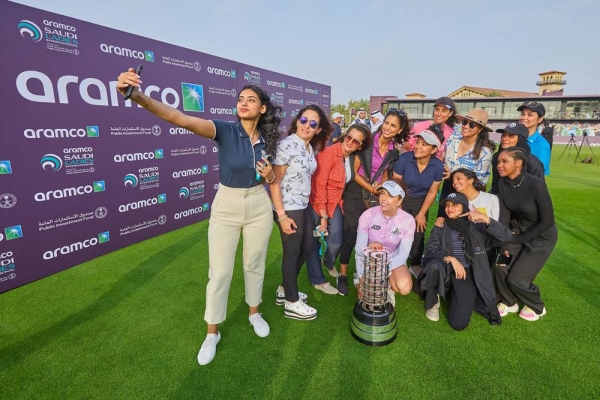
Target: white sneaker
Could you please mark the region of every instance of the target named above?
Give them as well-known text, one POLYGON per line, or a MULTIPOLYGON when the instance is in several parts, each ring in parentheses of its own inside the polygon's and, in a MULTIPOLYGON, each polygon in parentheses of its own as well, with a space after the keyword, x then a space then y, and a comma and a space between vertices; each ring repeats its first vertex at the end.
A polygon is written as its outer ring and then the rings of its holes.
MULTIPOLYGON (((284 305, 285 301, 285 292, 284 287, 280 286, 277 288, 276 295, 276 305, 284 305)), ((298 296, 300 301, 306 302, 307 300, 307 296, 306 294, 302 292, 298 292, 298 296)))
POLYGON ((527 306, 524 306, 518 315, 522 318, 528 321, 536 321, 545 315, 546 315, 546 310, 545 306, 540 314, 535 313, 532 309, 527 306))
POLYGON ((328 269, 327 267, 327 270, 330 276, 336 278, 339 276, 339 272, 337 270, 335 266, 334 265, 332 269, 328 269))
POLYGON ((499 303, 497 306, 499 313, 501 317, 504 317, 510 313, 515 313, 519 311, 519 307, 517 303, 510 307, 503 303, 499 303))
POLYGON ((260 337, 264 337, 268 336, 270 332, 270 328, 266 321, 262 317, 260 313, 255 313, 251 315, 250 314, 249 319, 250 325, 253 326, 255 333, 260 337))
POLYGON ((326 294, 333 295, 335 295, 339 293, 338 289, 335 288, 331 286, 329 282, 325 282, 327 283, 316 285, 314 285, 314 288, 321 291, 326 294))
POLYGON ((217 332, 217 334, 208 334, 205 340, 202 345, 197 357, 199 365, 205 365, 210 363, 214 358, 216 354, 216 348, 221 338, 220 332, 217 332))
POLYGON ((435 322, 439 321, 439 316, 440 298, 438 294, 438 302, 431 308, 427 310, 426 311, 426 317, 430 320, 435 322))
POLYGON ((286 301, 284 307, 285 317, 298 320, 314 320, 317 316, 317 310, 300 300, 296 302, 292 303, 286 301))

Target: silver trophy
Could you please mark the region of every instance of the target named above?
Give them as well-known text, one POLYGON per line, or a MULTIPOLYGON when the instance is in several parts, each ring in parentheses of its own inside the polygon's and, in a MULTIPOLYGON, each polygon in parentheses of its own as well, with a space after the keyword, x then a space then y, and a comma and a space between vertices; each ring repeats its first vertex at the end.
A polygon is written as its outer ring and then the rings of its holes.
POLYGON ((390 249, 375 250, 366 248, 362 253, 363 264, 364 268, 363 279, 361 284, 362 298, 357 301, 354 307, 351 325, 351 333, 359 342, 372 346, 382 346, 393 342, 396 337, 396 316, 394 308, 388 297, 389 277, 389 265, 388 256, 392 253, 390 249))

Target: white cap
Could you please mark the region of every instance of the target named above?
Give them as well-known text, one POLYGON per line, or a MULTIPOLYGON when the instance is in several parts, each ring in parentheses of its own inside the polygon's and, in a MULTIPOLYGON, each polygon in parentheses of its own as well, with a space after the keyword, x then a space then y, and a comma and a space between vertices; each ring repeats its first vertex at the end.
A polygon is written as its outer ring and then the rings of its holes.
POLYGON ((341 113, 337 112, 335 112, 334 114, 333 112, 332 119, 340 118, 343 118, 343 115, 341 113))

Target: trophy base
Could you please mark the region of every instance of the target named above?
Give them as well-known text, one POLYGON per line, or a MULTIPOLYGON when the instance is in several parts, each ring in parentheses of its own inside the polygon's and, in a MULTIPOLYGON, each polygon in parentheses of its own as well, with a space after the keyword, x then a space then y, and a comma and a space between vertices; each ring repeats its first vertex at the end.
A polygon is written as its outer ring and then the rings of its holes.
POLYGON ((364 310, 357 301, 353 310, 353 316, 351 322, 351 333, 354 338, 361 343, 371 346, 383 346, 392 343, 397 337, 396 327, 397 323, 395 311, 392 305, 388 303, 384 309, 380 312, 374 313, 364 310))

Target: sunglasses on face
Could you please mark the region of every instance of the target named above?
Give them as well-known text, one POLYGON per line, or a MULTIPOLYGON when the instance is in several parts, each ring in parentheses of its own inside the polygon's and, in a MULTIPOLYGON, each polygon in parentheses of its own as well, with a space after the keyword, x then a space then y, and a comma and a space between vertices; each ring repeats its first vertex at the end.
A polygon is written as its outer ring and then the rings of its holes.
POLYGON ((344 138, 345 141, 352 145, 358 146, 362 145, 362 141, 360 141, 352 137, 351 135, 347 134, 344 138))
POLYGON ((318 122, 315 120, 309 120, 307 117, 303 116, 298 120, 301 125, 305 125, 308 123, 310 128, 312 129, 316 129, 318 126, 318 122))
POLYGON ((477 125, 476 123, 471 121, 465 120, 463 120, 462 123, 463 127, 464 126, 468 124, 468 126, 472 129, 474 129, 477 125))

